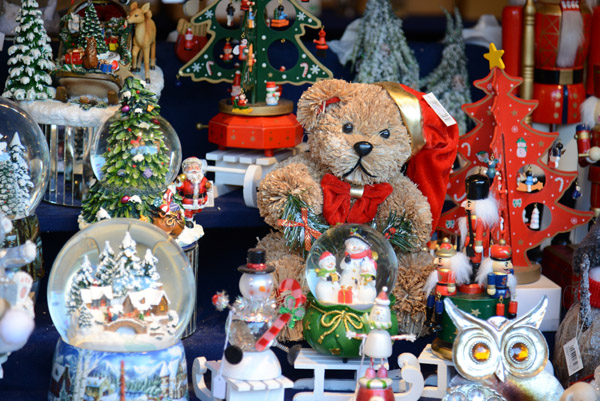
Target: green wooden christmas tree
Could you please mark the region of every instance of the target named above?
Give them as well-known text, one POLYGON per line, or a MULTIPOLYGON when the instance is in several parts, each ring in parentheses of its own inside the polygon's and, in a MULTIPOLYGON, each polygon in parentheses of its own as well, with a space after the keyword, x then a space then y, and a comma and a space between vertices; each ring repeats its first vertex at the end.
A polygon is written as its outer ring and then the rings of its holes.
POLYGON ((167 177, 169 166, 169 150, 165 144, 163 132, 158 119, 160 108, 157 103, 156 95, 145 87, 139 79, 130 76, 125 82, 120 94, 122 101, 122 107, 110 124, 106 150, 102 156, 104 163, 101 168, 102 174, 100 180, 94 184, 82 206, 82 217, 86 223, 96 222, 98 212, 104 209, 110 217, 124 217, 137 218, 144 217, 149 220, 161 202, 162 196, 168 184, 167 177))
POLYGON ((88 37, 94 37, 96 41, 97 53, 99 54, 107 52, 108 48, 104 40, 104 36, 96 10, 92 2, 90 0, 85 11, 85 15, 81 24, 81 27, 78 46, 85 48, 87 43, 86 42, 88 37))
POLYGON ((241 72, 241 87, 250 103, 264 102, 267 93, 266 84, 270 80, 278 84, 288 83, 298 85, 314 82, 320 79, 331 78, 333 74, 309 52, 301 41, 306 26, 315 29, 321 28, 321 22, 315 17, 297 4, 295 0, 288 0, 296 15, 293 21, 287 20, 286 15, 292 9, 285 8, 281 2, 272 13, 267 13, 268 0, 242 1, 240 7, 243 12, 237 29, 233 25, 234 4, 229 0, 219 0, 211 4, 192 19, 192 23, 207 25, 207 31, 211 38, 201 52, 178 71, 181 77, 191 77, 193 81, 224 82, 233 82, 236 70, 241 72), (298 60, 293 67, 287 69, 271 65, 268 56, 268 48, 276 41, 289 41, 297 48, 298 60), (216 11, 221 3, 228 4, 227 10, 230 27, 224 26, 217 20, 216 11), (240 43, 233 55, 223 51, 231 46, 228 41, 237 39, 240 43), (239 63, 239 68, 226 68, 225 63, 239 63), (215 54, 222 55, 223 64, 214 59, 215 54))

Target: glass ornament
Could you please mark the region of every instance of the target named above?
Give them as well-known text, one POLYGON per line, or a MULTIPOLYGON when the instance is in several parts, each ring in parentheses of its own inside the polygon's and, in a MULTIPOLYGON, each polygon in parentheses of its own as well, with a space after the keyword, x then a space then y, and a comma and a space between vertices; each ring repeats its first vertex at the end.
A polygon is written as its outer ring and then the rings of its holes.
POLYGON ((45 138, 38 124, 17 104, 4 98, 0 98, 0 208, 10 219, 18 219, 32 215, 42 199, 48 182, 48 174, 50 162, 48 146, 45 138), (18 141, 22 145, 18 147, 18 141))
MULTIPOLYGON (((139 180, 128 188, 120 185, 114 189, 121 192, 142 193, 147 193, 162 189, 174 181, 179 170, 182 160, 182 154, 181 145, 177 134, 175 130, 168 121, 161 116, 152 117, 158 122, 159 129, 162 133, 164 145, 166 146, 166 157, 169 162, 167 174, 164 181, 144 185, 139 180)), ((104 123, 95 134, 91 144, 90 157, 93 172, 97 180, 101 182, 105 175, 102 169, 105 163, 105 155, 109 150, 109 139, 112 135, 109 131, 111 124, 121 118, 122 113, 119 111, 104 123)), ((135 163, 135 157, 139 154, 151 157, 160 151, 154 143, 146 143, 138 146, 131 150, 131 156, 130 163, 135 163)), ((132 131, 130 140, 135 140, 136 136, 135 130, 132 131)), ((111 186, 107 183, 103 183, 103 186, 111 186)), ((145 170, 142 174, 148 174, 145 170)))
POLYGON ((63 247, 56 258, 49 277, 48 290, 48 304, 51 317, 63 341, 74 346, 98 351, 131 352, 151 351, 172 346, 178 342, 191 316, 195 302, 195 279, 188 259, 178 245, 163 231, 149 223, 131 219, 111 219, 94 224, 76 234, 63 247))
POLYGON ((376 297, 385 285, 388 289, 388 294, 394 288, 398 266, 398 262, 395 252, 387 239, 380 233, 368 226, 355 224, 340 224, 328 230, 316 240, 307 258, 306 278, 310 291, 323 306, 344 304, 358 310, 366 310, 372 307, 376 297))

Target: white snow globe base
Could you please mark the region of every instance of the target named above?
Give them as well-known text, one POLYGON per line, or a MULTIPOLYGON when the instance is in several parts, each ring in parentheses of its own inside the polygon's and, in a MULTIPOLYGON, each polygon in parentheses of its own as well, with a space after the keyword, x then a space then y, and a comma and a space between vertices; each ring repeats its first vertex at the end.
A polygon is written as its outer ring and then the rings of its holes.
POLYGON ((186 359, 184 349, 181 341, 170 347, 161 350, 142 352, 115 352, 95 351, 72 346, 59 339, 54 355, 48 401, 85 401, 91 399, 100 399, 104 401, 116 401, 124 399, 166 399, 174 401, 189 401, 186 359))
POLYGON ((285 388, 293 388, 293 381, 281 375, 281 367, 276 355, 268 349, 260 352, 244 352, 241 362, 237 364, 231 364, 226 361, 208 361, 203 357, 195 358, 192 371, 194 390, 197 397, 203 401, 211 401, 219 399, 225 399, 229 401, 283 401, 285 388), (204 375, 210 370, 211 383, 209 389, 204 379, 204 375))

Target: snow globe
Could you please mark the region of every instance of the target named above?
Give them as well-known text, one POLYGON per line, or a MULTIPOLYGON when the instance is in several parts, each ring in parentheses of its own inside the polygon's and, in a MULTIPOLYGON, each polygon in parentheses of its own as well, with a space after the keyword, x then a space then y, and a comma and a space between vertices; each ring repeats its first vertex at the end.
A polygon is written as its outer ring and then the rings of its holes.
MULTIPOLYGON (((362 317, 369 312, 374 304, 378 294, 385 289, 387 295, 393 303, 392 289, 394 288, 398 266, 398 262, 395 252, 387 239, 382 234, 367 226, 355 224, 340 224, 328 230, 316 240, 307 258, 305 276, 310 292, 307 297, 307 307, 303 322, 303 336, 311 347, 321 353, 347 358, 359 356, 360 342, 347 337, 346 332, 364 333, 368 330, 362 317)), ((392 313, 392 327, 387 330, 394 335, 398 330, 396 316, 392 313)))
POLYGON ((58 254, 49 277, 48 290, 48 302, 51 318, 61 337, 55 350, 49 400, 82 400, 99 395, 116 399, 152 399, 188 400, 185 353, 180 338, 191 316, 195 302, 195 280, 188 259, 179 246, 163 231, 149 223, 131 219, 112 219, 94 224, 78 233, 68 241, 58 254))
POLYGON ((37 294, 39 280, 43 277, 40 230, 35 210, 41 201, 48 182, 49 152, 45 138, 38 124, 18 105, 4 98, 0 98, 0 211, 7 217, 12 220, 12 230, 4 236, 5 240, 0 243, 0 248, 7 248, 20 246, 31 241, 37 246, 37 253, 35 258, 21 268, 33 277, 32 291, 37 294))

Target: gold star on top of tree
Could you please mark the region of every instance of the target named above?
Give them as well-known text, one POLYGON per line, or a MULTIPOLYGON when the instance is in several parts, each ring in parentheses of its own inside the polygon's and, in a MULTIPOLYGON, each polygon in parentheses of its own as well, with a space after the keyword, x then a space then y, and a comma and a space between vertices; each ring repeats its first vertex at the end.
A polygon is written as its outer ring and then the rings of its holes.
POLYGON ((491 71, 495 66, 501 69, 505 69, 505 65, 502 59, 503 53, 504 55, 504 50, 498 50, 494 43, 490 43, 489 48, 489 53, 484 54, 484 58, 489 61, 489 67, 491 71))

